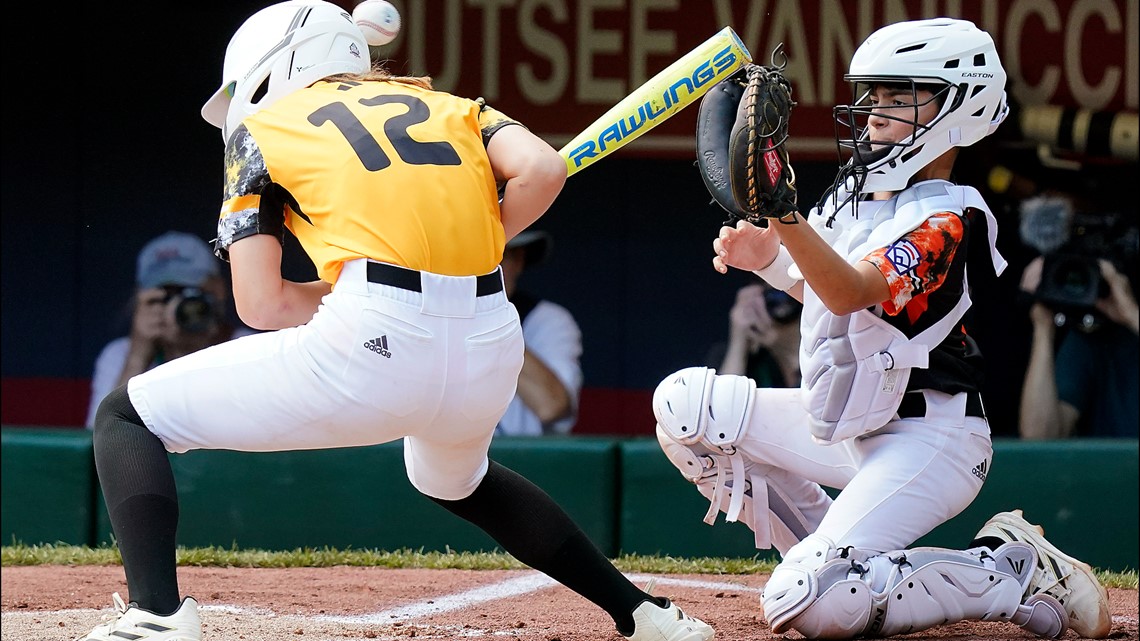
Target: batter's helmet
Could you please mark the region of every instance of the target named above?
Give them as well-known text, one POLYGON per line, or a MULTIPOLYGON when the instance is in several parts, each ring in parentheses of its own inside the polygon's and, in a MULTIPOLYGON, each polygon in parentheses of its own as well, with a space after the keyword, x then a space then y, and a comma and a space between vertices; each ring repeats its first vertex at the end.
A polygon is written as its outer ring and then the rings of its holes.
POLYGON ((364 36, 348 12, 331 3, 320 0, 288 0, 261 9, 246 20, 230 40, 225 54, 222 84, 200 111, 205 120, 222 129, 223 139, 227 140, 243 119, 292 92, 328 76, 340 73, 361 73, 371 68, 369 50, 364 36))

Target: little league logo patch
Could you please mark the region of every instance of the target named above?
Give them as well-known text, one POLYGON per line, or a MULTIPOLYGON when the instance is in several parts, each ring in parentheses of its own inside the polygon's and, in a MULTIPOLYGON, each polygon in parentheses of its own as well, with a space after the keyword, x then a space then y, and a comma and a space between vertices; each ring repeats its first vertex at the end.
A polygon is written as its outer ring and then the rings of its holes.
POLYGON ((920 263, 921 255, 918 246, 909 240, 901 240, 892 244, 887 250, 885 255, 899 274, 906 275, 912 273, 920 263))

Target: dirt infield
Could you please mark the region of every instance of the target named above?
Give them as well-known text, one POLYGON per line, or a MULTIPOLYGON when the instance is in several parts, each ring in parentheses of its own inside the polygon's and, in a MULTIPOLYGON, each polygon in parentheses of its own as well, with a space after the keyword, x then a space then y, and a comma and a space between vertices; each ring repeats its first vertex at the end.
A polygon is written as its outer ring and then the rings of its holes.
MULTIPOLYGON (((314 569, 238 569, 181 567, 181 590, 199 599, 206 641, 293 641, 506 639, 526 641, 622 641, 607 616, 580 597, 533 571, 418 570, 346 567, 314 569)), ((2 573, 2 641, 70 641, 91 629, 110 608, 111 592, 127 595, 121 566, 4 567, 2 573)), ((796 633, 773 635, 761 618, 758 599, 766 575, 657 575, 656 594, 670 596, 687 611, 716 627, 718 641, 746 641, 803 638, 796 633)), ((958 623, 899 638, 964 641, 1028 639, 1032 636, 1010 623, 958 623)), ((1138 602, 1136 590, 1110 590, 1113 612, 1112 639, 1138 639, 1138 602)), ((651 578, 647 575, 629 575, 640 584, 651 578)))

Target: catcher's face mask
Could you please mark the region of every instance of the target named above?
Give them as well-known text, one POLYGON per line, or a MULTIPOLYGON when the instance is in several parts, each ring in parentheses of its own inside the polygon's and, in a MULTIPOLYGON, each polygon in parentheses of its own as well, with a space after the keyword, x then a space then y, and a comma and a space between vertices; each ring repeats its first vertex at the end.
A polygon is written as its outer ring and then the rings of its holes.
POLYGON ((1004 89, 1006 76, 990 35, 965 19, 937 18, 901 22, 885 26, 870 35, 853 55, 845 80, 853 83, 854 93, 851 103, 837 108, 837 141, 843 161, 849 161, 849 172, 861 178, 858 193, 904 190, 914 175, 951 148, 972 145, 994 131, 1008 113, 1004 89), (909 135, 884 145, 861 145, 878 141, 866 134, 880 124, 879 116, 905 126, 909 135), (868 92, 868 88, 888 86, 901 90, 891 100, 883 101, 881 93, 868 92), (937 115, 925 122, 919 116, 930 99, 936 101, 937 115))
POLYGON ((922 147, 924 135, 950 110, 945 108, 947 97, 951 92, 951 86, 945 83, 918 83, 913 80, 858 80, 853 84, 854 104, 836 106, 833 110, 835 121, 837 145, 841 156, 856 166, 869 167, 889 157, 905 156, 905 148, 917 146, 916 152, 922 147))

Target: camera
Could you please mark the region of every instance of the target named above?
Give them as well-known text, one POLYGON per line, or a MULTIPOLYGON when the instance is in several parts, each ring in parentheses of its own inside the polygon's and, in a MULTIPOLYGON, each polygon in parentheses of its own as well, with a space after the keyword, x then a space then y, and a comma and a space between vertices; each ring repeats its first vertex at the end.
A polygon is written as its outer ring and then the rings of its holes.
POLYGON ((165 286, 166 295, 162 302, 167 304, 178 298, 175 309, 175 320, 181 330, 190 333, 201 333, 208 332, 217 319, 217 306, 210 295, 197 287, 165 286))
POLYGON ((1097 300, 1108 294, 1107 288, 1101 276, 1100 267, 1095 256, 1084 255, 1077 253, 1055 253, 1046 256, 1043 261, 1041 282, 1036 293, 1037 298, 1055 308, 1070 309, 1094 308, 1097 300))
POLYGON ((1097 301, 1110 293, 1101 273, 1099 259, 1109 260, 1123 271, 1134 265, 1138 251, 1138 228, 1134 222, 1115 212, 1097 214, 1077 213, 1067 198, 1056 196, 1039 196, 1022 202, 1020 235, 1023 242, 1041 252, 1043 257, 1041 280, 1034 297, 1054 311, 1059 327, 1076 321, 1085 330, 1094 329, 1103 322, 1095 308, 1097 301))

